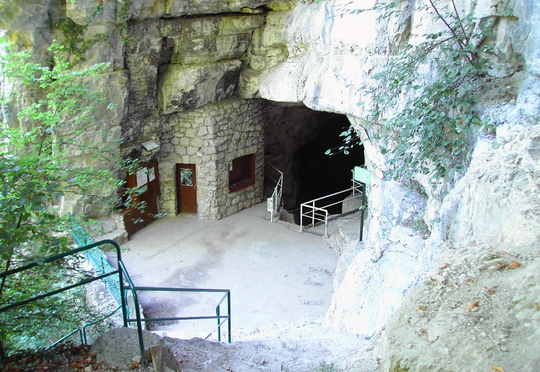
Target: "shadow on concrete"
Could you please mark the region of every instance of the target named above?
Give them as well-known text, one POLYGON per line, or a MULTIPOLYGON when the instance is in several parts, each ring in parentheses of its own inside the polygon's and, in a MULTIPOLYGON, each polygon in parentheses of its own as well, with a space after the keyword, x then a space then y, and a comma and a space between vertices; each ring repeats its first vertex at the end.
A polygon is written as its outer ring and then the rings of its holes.
MULTIPOLYGON (((233 335, 235 329, 255 329, 261 326, 310 318, 323 318, 329 306, 333 292, 332 280, 338 257, 322 237, 298 232, 298 226, 281 222, 271 223, 264 203, 219 221, 201 220, 194 215, 162 218, 135 234, 130 241, 123 246, 123 259, 136 286, 152 286, 231 289, 233 335)), ((177 294, 152 292, 141 294, 140 299, 147 317, 215 315, 215 306, 222 296, 218 294, 177 294)), ((216 321, 183 321, 155 324, 149 329, 167 332, 171 337, 184 338, 200 337, 217 340, 216 321)))

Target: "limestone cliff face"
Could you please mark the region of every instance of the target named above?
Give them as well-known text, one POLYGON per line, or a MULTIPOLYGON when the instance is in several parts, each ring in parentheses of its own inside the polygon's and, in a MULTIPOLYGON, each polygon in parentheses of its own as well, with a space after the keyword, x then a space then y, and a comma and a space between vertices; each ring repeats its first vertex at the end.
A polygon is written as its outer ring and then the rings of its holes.
MULTIPOLYGON (((369 228, 364 245, 349 248, 357 253, 336 287, 336 293, 326 319, 327 324, 369 336, 375 335, 383 329, 391 315, 400 308, 404 296, 425 275, 438 257, 448 250, 467 247, 473 255, 482 250, 474 248, 485 244, 492 249, 508 249, 533 255, 537 250, 540 223, 538 191, 539 182, 537 140, 540 94, 538 53, 540 49, 539 6, 536 1, 510 2, 515 16, 502 18, 496 29, 496 45, 500 55, 518 54, 524 60, 524 69, 503 68, 494 73, 492 85, 483 91, 481 110, 498 125, 496 136, 480 137, 469 170, 435 186, 424 177, 419 176, 415 179, 424 186, 424 195, 414 195, 398 183, 383 180, 374 172, 373 183, 369 191, 369 228), (427 240, 405 222, 422 217, 432 233, 427 240)), ((289 49, 289 58, 269 72, 260 85, 260 95, 269 100, 301 102, 312 109, 344 113, 363 136, 368 167, 384 171, 386 158, 380 151, 385 139, 374 140, 378 128, 365 121, 364 102, 359 89, 380 66, 386 63, 390 46, 405 42, 415 43, 410 30, 432 31, 441 26, 428 21, 419 9, 419 1, 409 14, 379 22, 376 11, 367 11, 357 14, 346 11, 352 5, 339 1, 329 1, 315 4, 301 4, 292 11, 290 23, 283 33, 289 49)), ((480 19, 492 16, 496 3, 489 1, 469 2, 464 0, 457 4, 480 19)), ((412 355, 396 352, 404 347, 403 338, 396 337, 386 351, 408 359, 402 366, 415 370, 431 366, 434 361, 417 363, 412 355)), ((409 308, 402 311, 393 326, 401 332, 400 323, 416 310, 409 308)), ((368 9, 374 3, 370 1, 357 1, 353 7, 368 9)), ((386 366, 399 369, 401 359, 397 358, 386 366)), ((531 366, 523 364, 526 371, 531 366)), ((537 275, 529 271, 526 275, 537 275)))
MULTIPOLYGON (((19 48, 33 48, 37 58, 44 58, 46 46, 55 38, 65 38, 59 29, 49 26, 65 18, 83 26, 83 37, 89 39, 94 35, 103 35, 84 52, 81 66, 109 61, 110 96, 116 100, 116 111, 111 117, 111 126, 119 127, 125 140, 122 151, 129 153, 145 140, 157 140, 162 146, 159 153, 141 153, 144 158, 158 157, 171 168, 175 163, 203 161, 211 171, 200 192, 206 215, 222 217, 249 205, 253 201, 236 200, 220 187, 228 162, 244 154, 226 146, 229 139, 236 138, 231 120, 252 120, 259 129, 276 115, 263 114, 258 99, 304 105, 314 110, 345 114, 363 139, 368 169, 374 170, 368 196, 369 212, 365 240, 361 246, 350 247, 355 256, 339 268, 342 273, 327 319, 327 324, 366 336, 376 335, 400 307, 404 297, 428 272, 437 258, 455 248, 486 244, 494 249, 502 247, 528 247, 537 244, 540 229, 539 170, 540 153, 538 135, 540 111, 540 5, 536 0, 508 1, 513 15, 500 17, 495 32, 497 53, 503 60, 518 55, 522 65, 503 64, 493 73, 491 84, 482 90, 480 110, 498 126, 495 135, 479 138, 468 170, 433 185, 427 177, 417 176, 415 180, 423 189, 421 193, 414 193, 400 183, 384 179, 387 158, 381 151, 385 138, 377 139, 378 129, 366 121, 364 107, 369 106, 360 89, 386 63, 394 47, 418 42, 417 36, 443 28, 421 11, 426 0, 403 2, 411 6, 404 13, 380 19, 373 0, 332 0, 308 3, 241 0, 230 2, 212 1, 104 0, 102 10, 95 12, 101 1, 75 0, 64 3, 56 0, 18 1, 0 0, 0 25, 19 48), (410 226, 422 220, 429 228, 429 237, 410 226), (217 205, 222 202, 227 205, 222 211, 217 205), (219 136, 220 127, 229 135, 219 136)), ((488 19, 493 16, 499 3, 495 0, 463 0, 456 2, 460 10, 479 19, 488 19)), ((245 139, 250 145, 249 151, 257 154, 257 168, 263 168, 262 136, 246 129, 245 139)), ((174 180, 170 179, 162 186, 165 211, 174 212, 174 180)), ((260 184, 249 192, 260 198, 260 184)))
MULTIPOLYGON (((370 336, 382 327, 386 318, 399 304, 403 295, 422 274, 443 246, 453 247, 480 241, 496 245, 501 243, 530 244, 537 239, 538 215, 531 211, 537 209, 538 174, 531 170, 539 158, 524 143, 522 156, 482 165, 482 171, 471 168, 457 184, 453 181, 434 187, 421 177, 417 180, 425 186, 427 207, 421 214, 433 232, 427 241, 404 242, 407 235, 420 236, 416 231, 399 231, 403 222, 418 212, 416 198, 403 197, 402 185, 375 177, 369 194, 370 218, 366 252, 358 256, 344 280, 344 289, 339 289, 328 317, 328 323, 370 336), (353 289, 359 298, 373 295, 381 306, 367 307, 368 300, 357 302, 348 297, 353 289), (367 284, 365 278, 375 274, 385 276, 380 270, 385 270, 389 277, 367 284), (402 272, 392 273, 392 267, 402 267, 402 272), (441 224, 430 223, 437 218, 443 219, 441 224), (396 280, 379 288, 379 284, 396 280), (440 198, 441 191, 448 195, 440 198), (371 261, 380 259, 376 265, 371 261)), ((289 49, 289 58, 269 72, 260 85, 260 96, 270 100, 300 102, 313 109, 347 114, 354 126, 364 135, 367 163, 385 172, 385 158, 380 152, 382 142, 370 139, 377 130, 364 121, 363 100, 359 89, 387 60, 390 46, 405 42, 414 43, 410 30, 432 31, 441 26, 427 20, 417 4, 409 13, 379 21, 377 12, 372 10, 356 13, 349 9, 370 9, 373 1, 358 1, 351 5, 340 1, 329 1, 315 4, 301 4, 295 8, 283 33, 289 49)), ((483 109, 499 126, 496 138, 487 145, 481 141, 478 146, 495 148, 518 136, 528 138, 528 131, 538 124, 538 52, 540 45, 537 2, 511 3, 515 16, 502 18, 496 30, 496 44, 501 54, 514 53, 521 55, 525 63, 525 73, 510 69, 497 72, 493 87, 484 93, 483 109)), ((489 1, 465 2, 458 5, 480 19, 494 15, 494 4, 489 1)))

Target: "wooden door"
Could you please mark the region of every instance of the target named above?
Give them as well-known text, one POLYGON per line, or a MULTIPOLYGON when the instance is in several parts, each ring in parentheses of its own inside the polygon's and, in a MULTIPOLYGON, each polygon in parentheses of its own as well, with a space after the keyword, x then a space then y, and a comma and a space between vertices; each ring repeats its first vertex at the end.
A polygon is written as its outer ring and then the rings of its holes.
POLYGON ((176 164, 176 179, 177 201, 177 213, 197 213, 197 196, 196 173, 196 169, 194 164, 176 164))
POLYGON ((134 202, 124 215, 124 224, 129 237, 155 220, 159 212, 158 201, 158 197, 160 194, 159 170, 157 161, 142 165, 137 173, 126 176, 126 187, 131 188, 137 188, 136 192, 133 193, 132 197, 134 202))

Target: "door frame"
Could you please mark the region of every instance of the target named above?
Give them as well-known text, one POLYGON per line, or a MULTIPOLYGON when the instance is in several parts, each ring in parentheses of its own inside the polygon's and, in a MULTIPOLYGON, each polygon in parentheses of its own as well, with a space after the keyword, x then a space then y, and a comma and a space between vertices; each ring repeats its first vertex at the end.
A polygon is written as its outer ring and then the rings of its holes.
POLYGON ((177 214, 182 213, 197 213, 198 208, 197 195, 196 164, 178 163, 175 166, 176 203, 176 208, 177 214), (189 183, 189 179, 182 180, 181 169, 191 169, 191 179, 192 185, 187 185, 184 183, 189 183))

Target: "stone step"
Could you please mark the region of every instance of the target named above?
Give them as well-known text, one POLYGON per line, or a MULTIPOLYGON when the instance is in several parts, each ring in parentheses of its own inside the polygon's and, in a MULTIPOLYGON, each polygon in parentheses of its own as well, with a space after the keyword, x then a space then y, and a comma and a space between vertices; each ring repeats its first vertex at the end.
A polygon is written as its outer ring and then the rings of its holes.
MULTIPOLYGON (((233 371, 237 372, 318 371, 346 370, 353 372, 369 372, 376 371, 378 367, 375 355, 371 351, 372 347, 369 342, 354 335, 340 333, 322 326, 322 319, 270 325, 261 327, 257 330, 240 330, 235 335, 242 334, 249 339, 230 343, 209 341, 199 338, 194 338, 187 340, 168 337, 160 337, 144 330, 145 351, 147 359, 153 360, 153 365, 148 369, 159 371, 180 370, 184 372, 204 371, 211 372, 233 371)), ((137 330, 129 328, 117 328, 103 334, 93 345, 92 352, 97 354, 98 361, 126 370, 136 361, 140 359, 137 330)))

